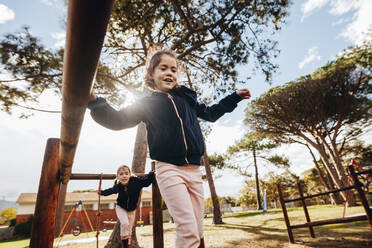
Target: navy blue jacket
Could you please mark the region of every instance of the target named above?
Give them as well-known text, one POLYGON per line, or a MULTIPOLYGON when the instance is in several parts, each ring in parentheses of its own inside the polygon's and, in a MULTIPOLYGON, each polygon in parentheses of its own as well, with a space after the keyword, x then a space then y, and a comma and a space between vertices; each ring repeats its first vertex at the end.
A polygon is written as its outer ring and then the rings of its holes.
POLYGON ((153 182, 154 176, 154 172, 151 172, 143 178, 139 177, 130 177, 129 181, 126 187, 119 182, 111 188, 101 191, 101 195, 106 196, 113 194, 118 194, 117 201, 117 205, 129 211, 132 211, 136 209, 141 189, 148 186, 153 182))
POLYGON ((237 103, 242 99, 235 92, 224 98, 220 102, 209 107, 203 104, 197 102, 196 92, 183 86, 174 88, 167 93, 159 92, 154 92, 149 96, 144 97, 131 106, 118 111, 114 109, 102 98, 98 98, 88 104, 93 119, 100 124, 110 129, 117 130, 133 127, 142 121, 146 124, 147 130, 147 137, 150 155, 151 159, 178 165, 193 164, 200 165, 200 161, 204 151, 204 147, 203 138, 197 117, 209 121, 214 122, 227 112, 231 112, 237 107, 237 103))

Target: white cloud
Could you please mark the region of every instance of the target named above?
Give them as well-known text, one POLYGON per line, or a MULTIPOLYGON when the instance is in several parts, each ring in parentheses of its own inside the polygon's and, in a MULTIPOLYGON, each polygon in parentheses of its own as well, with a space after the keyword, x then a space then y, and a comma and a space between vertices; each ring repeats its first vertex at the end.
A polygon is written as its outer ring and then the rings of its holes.
POLYGON ((323 7, 327 4, 329 0, 309 0, 303 4, 301 8, 301 10, 303 13, 303 15, 301 19, 301 22, 305 21, 303 20, 305 19, 312 14, 317 10, 323 7))
POLYGON ((243 137, 244 133, 245 133, 242 125, 237 124, 239 125, 229 126, 223 124, 225 123, 224 119, 220 119, 222 120, 216 122, 212 124, 212 130, 208 137, 206 142, 207 144, 207 150, 209 154, 216 153, 220 154, 225 153, 228 146, 233 145, 235 141, 243 137))
POLYGON ((9 8, 5 5, 1 4, 0 4, 0 24, 4 24, 7 21, 11 20, 15 18, 15 13, 9 8))
POLYGON ((57 1, 55 0, 41 0, 40 2, 43 4, 50 6, 51 6, 57 1))
POLYGON ((316 60, 320 60, 322 56, 318 55, 318 47, 312 47, 308 50, 308 54, 305 57, 299 64, 299 68, 301 69, 307 64, 311 62, 316 60))
POLYGON ((332 26, 343 24, 350 21, 350 19, 346 18, 342 18, 334 22, 332 22, 332 26))
POLYGON ((53 45, 56 47, 64 47, 65 44, 66 34, 65 32, 55 32, 51 33, 51 35, 55 40, 56 38, 56 43, 53 45))
POLYGON ((342 15, 348 13, 348 12, 359 8, 360 6, 361 1, 359 0, 332 0, 330 3, 331 8, 329 11, 330 14, 335 15, 342 15))
POLYGON ((372 20, 371 16, 372 10, 372 0, 309 0, 302 5, 302 11, 303 15, 300 20, 302 21, 317 11, 324 7, 328 5, 329 9, 329 14, 336 16, 340 16, 351 13, 353 14, 352 18, 342 18, 338 21, 335 22, 331 25, 345 24, 346 26, 338 36, 345 38, 349 40, 355 44, 361 44, 364 40, 368 39, 367 32, 370 32, 372 29, 372 20))
POLYGON ((340 36, 345 38, 349 40, 355 44, 360 44, 365 40, 366 40, 371 37, 367 35, 367 32, 372 30, 372 20, 371 16, 372 10, 372 1, 370 0, 361 0, 359 3, 358 9, 354 15, 352 19, 353 19, 351 23, 344 29, 340 35, 340 36))

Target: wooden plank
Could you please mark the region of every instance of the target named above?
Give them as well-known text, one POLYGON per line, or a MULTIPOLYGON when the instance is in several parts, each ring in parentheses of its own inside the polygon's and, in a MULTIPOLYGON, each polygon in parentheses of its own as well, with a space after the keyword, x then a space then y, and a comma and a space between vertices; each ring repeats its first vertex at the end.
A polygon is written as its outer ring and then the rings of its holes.
POLYGON ((59 158, 61 166, 61 178, 64 185, 68 182, 72 169, 73 162, 78 142, 83 120, 92 86, 92 82, 95 74, 112 9, 114 0, 78 0, 78 1, 68 1, 68 12, 66 34, 66 41, 64 53, 62 100, 61 129, 60 154, 59 158))
POLYGON ((59 191, 57 208, 56 219, 55 237, 59 237, 58 236, 62 228, 63 224, 64 209, 66 193, 67 191, 67 184, 60 183, 59 191))
POLYGON ((285 203, 297 201, 300 201, 302 199, 308 199, 320 196, 327 195, 332 193, 336 193, 342 191, 350 190, 355 188, 355 185, 351 185, 353 186, 350 186, 334 190, 325 192, 312 195, 290 199, 284 200, 285 203))
MULTIPOLYGON (((159 188, 158 187, 156 179, 155 178, 152 184, 152 209, 153 213, 152 217, 153 231, 153 247, 159 248, 163 248, 164 247, 163 226, 163 219, 161 206, 162 204, 162 199, 159 188)), ((155 162, 152 162, 152 171, 155 171, 155 162)))
MULTIPOLYGON (((100 178, 101 174, 94 174, 78 173, 74 173, 70 175, 70 180, 100 180, 100 178)), ((116 174, 102 174, 102 180, 111 180, 116 179, 116 174)), ((148 174, 142 173, 136 173, 135 175, 139 177, 144 177, 148 174)))
POLYGON ((282 211, 284 216, 285 222, 287 229, 288 236, 290 243, 294 243, 294 239, 293 234, 287 212, 285 202, 282 193, 280 184, 278 182, 277 186, 278 194, 279 194, 279 198, 281 205, 283 211, 282 211))
POLYGON ((47 139, 47 141, 41 173, 35 209, 30 242, 30 248, 53 248, 54 233, 56 222, 56 215, 58 198, 59 188, 59 162, 58 158, 59 150, 59 139, 53 138, 47 139))
POLYGON ((362 185, 358 179, 353 166, 348 166, 349 171, 354 183, 356 187, 357 192, 361 201, 367 217, 371 228, 372 228, 372 211, 369 207, 368 202, 366 198, 365 194, 362 188, 362 185))
POLYGON ((353 222, 358 221, 367 220, 367 219, 366 215, 360 215, 356 216, 353 216, 349 217, 339 218, 324 220, 314 221, 307 223, 302 224, 294 225, 291 226, 292 229, 300 228, 304 228, 310 226, 318 226, 331 224, 344 223, 353 222))
MULTIPOLYGON (((305 215, 307 223, 310 223, 311 222, 309 214, 304 197, 303 198, 303 193, 302 188, 300 184, 301 183, 297 183, 298 189, 301 199, 301 201, 305 215)), ((312 226, 309 226, 309 232, 312 238, 315 238, 314 230, 313 230, 312 226)))

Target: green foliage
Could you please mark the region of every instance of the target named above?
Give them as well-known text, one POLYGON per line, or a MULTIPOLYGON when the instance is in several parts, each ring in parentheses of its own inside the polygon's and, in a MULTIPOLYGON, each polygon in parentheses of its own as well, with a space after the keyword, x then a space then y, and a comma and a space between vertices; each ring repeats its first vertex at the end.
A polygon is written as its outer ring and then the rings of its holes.
POLYGON ((370 124, 372 101, 370 97, 372 90, 371 80, 372 76, 372 56, 371 41, 362 47, 357 47, 319 69, 311 75, 305 76, 281 86, 273 88, 253 101, 247 108, 245 122, 256 131, 272 135, 280 141, 285 142, 293 142, 295 136, 305 138, 305 133, 321 137, 337 138, 340 132, 344 132, 346 138, 354 138, 361 134, 361 129, 370 124))
POLYGON ((92 192, 96 192, 96 190, 94 189, 87 189, 85 190, 74 190, 71 192, 76 193, 92 192))
MULTIPOLYGON (((253 1, 213 1, 209 0, 187 1, 159 1, 121 0, 115 2, 107 36, 96 77, 95 89, 97 93, 106 97, 119 106, 124 99, 119 93, 129 91, 136 94, 142 90, 144 70, 147 58, 155 48, 170 48, 177 53, 187 80, 186 84, 201 93, 206 88, 214 88, 213 97, 235 88, 235 84, 242 81, 238 76, 236 67, 250 62, 258 70, 262 71, 268 82, 278 67, 270 61, 278 55, 277 42, 269 38, 271 32, 279 30, 288 14, 289 0, 283 0, 271 2, 265 0, 253 1)), ((40 95, 46 90, 51 89, 60 94, 62 78, 62 67, 63 49, 54 51, 43 46, 37 38, 32 36, 27 27, 21 32, 7 35, 0 43, 0 60, 6 72, 10 73, 10 80, 0 80, 0 109, 9 113, 14 106, 25 104, 36 104, 40 95)))
POLYGON ((17 210, 13 207, 8 207, 10 208, 2 209, 0 212, 0 225, 5 225, 3 224, 9 225, 11 222, 11 220, 15 219, 17 214, 17 210))
POLYGON ((12 219, 10 221, 9 227, 14 227, 16 224, 16 218, 12 219))
POLYGON ((273 155, 270 154, 272 150, 276 148, 278 144, 269 139, 265 136, 263 136, 259 133, 252 132, 245 134, 244 138, 243 138, 235 142, 236 143, 228 148, 228 157, 229 163, 228 168, 238 171, 240 175, 249 176, 251 175, 248 172, 249 168, 256 163, 259 168, 262 163, 267 164, 271 164, 277 167, 282 168, 287 168, 290 166, 289 161, 285 156, 273 155), (244 161, 245 166, 243 167, 239 165, 244 161))
POLYGON ((14 230, 14 235, 19 236, 26 237, 30 237, 31 233, 32 224, 33 220, 33 216, 30 216, 27 221, 28 222, 21 222, 15 225, 14 230))
POLYGON ((266 192, 267 202, 273 202, 278 201, 278 197, 277 184, 280 183, 282 190, 284 198, 288 198, 294 195, 297 195, 298 193, 296 185, 300 178, 288 170, 278 175, 273 172, 269 172, 265 179, 261 180, 262 190, 266 192))
POLYGON ((248 180, 250 181, 245 181, 245 185, 243 189, 240 192, 240 196, 238 200, 238 204, 242 206, 251 206, 257 204, 256 191, 256 187, 255 180, 248 180))

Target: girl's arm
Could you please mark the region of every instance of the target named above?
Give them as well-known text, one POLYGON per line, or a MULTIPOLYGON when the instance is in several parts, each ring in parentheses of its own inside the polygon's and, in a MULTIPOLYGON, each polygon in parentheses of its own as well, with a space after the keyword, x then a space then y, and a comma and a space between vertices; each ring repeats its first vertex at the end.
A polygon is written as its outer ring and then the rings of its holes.
POLYGON ((141 178, 142 177, 137 177, 137 178, 139 181, 142 187, 148 187, 153 181, 155 177, 155 173, 152 171, 148 173, 145 177, 141 178))
POLYGON ((118 193, 118 188, 116 185, 112 187, 105 190, 101 190, 100 192, 96 192, 99 193, 104 196, 108 196, 109 195, 118 193))
POLYGON ((239 95, 238 94, 239 90, 229 95, 218 102, 218 103, 208 107, 204 104, 197 103, 196 108, 196 110, 197 116, 207 121, 213 122, 217 120, 226 113, 231 112, 237 107, 237 103, 244 99, 246 99, 239 95))
POLYGON ((87 107, 91 110, 91 115, 94 120, 98 123, 107 128, 114 130, 119 130, 136 126, 139 122, 144 121, 144 117, 142 109, 139 104, 135 104, 126 108, 120 110, 116 110, 110 106, 104 98, 96 97, 91 97, 92 101, 89 102, 87 107))

